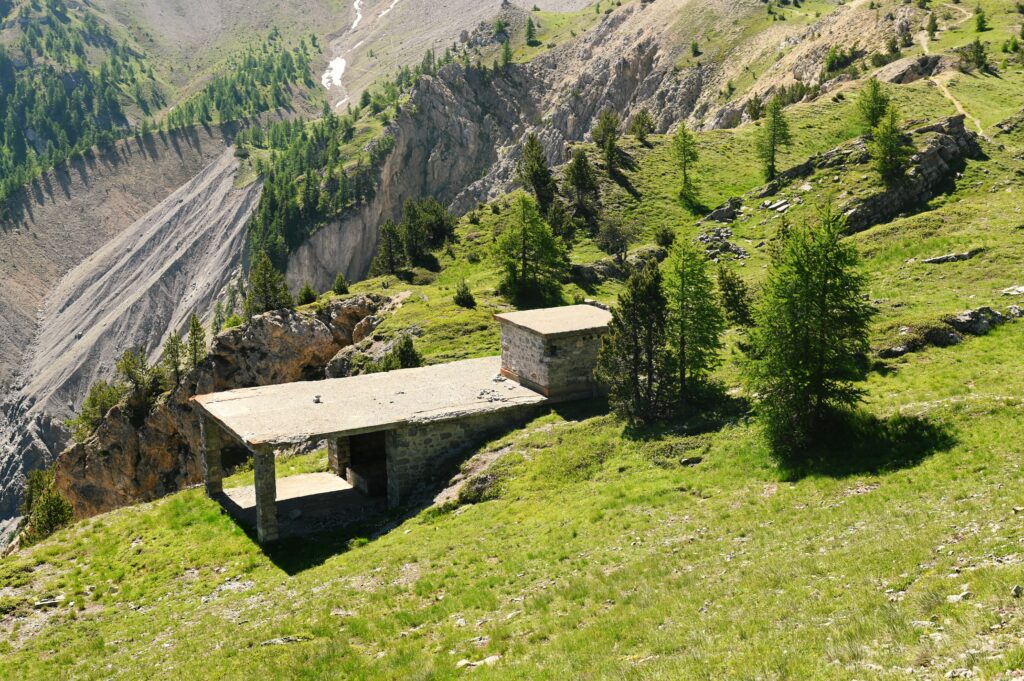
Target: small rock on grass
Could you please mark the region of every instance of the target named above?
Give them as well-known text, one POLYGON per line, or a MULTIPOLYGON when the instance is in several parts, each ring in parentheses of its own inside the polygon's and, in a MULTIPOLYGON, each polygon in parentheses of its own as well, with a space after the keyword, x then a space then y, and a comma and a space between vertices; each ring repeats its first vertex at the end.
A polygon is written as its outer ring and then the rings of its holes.
POLYGON ((1011 596, 1014 598, 1021 598, 1024 594, 1024 586, 1018 585, 1014 586, 1011 590, 1011 596))

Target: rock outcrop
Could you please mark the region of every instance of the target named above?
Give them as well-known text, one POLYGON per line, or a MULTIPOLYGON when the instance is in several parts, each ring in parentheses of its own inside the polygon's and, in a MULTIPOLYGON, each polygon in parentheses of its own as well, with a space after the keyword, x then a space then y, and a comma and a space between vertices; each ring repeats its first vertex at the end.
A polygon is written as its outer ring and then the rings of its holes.
POLYGON ((904 327, 899 329, 900 343, 879 350, 878 354, 881 359, 894 359, 910 353, 922 350, 929 346, 943 348, 960 344, 966 336, 985 336, 994 328, 1022 316, 1021 309, 1013 305, 1005 315, 989 307, 983 307, 972 310, 968 310, 944 317, 937 323, 923 326, 918 328, 904 327))
POLYGON ((924 205, 932 198, 953 186, 958 172, 962 171, 968 159, 982 158, 982 152, 977 135, 964 126, 965 115, 957 115, 915 130, 912 135, 914 143, 923 138, 924 144, 911 159, 911 165, 905 178, 884 191, 862 199, 856 199, 843 207, 849 231, 856 232, 890 220, 907 211, 924 205))
POLYGON ((188 401, 195 395, 247 387, 325 378, 325 367, 341 348, 351 344, 355 330, 362 321, 384 308, 387 301, 373 296, 358 296, 332 302, 313 315, 284 309, 255 317, 249 324, 223 332, 214 341, 207 359, 184 379, 180 387, 160 400, 138 426, 120 407, 112 409, 92 437, 65 450, 58 458, 55 473, 56 486, 71 504, 77 517, 86 517, 131 504, 152 500, 202 481, 198 455, 201 445, 199 422, 188 401))

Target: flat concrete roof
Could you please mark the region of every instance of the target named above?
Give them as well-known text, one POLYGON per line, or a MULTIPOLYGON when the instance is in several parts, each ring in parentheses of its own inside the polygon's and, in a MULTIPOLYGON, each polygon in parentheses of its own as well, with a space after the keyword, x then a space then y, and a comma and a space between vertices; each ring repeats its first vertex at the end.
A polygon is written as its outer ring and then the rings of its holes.
POLYGON ((526 329, 548 338, 555 338, 585 332, 606 330, 612 318, 611 313, 594 305, 582 304, 570 306, 523 311, 494 315, 500 322, 507 323, 526 329))
POLYGON ((404 424, 443 421, 470 415, 497 412, 511 407, 546 402, 546 397, 500 375, 501 357, 487 357, 432 366, 344 378, 243 389, 194 397, 194 403, 224 428, 252 447, 298 444, 333 437, 385 430, 404 424))

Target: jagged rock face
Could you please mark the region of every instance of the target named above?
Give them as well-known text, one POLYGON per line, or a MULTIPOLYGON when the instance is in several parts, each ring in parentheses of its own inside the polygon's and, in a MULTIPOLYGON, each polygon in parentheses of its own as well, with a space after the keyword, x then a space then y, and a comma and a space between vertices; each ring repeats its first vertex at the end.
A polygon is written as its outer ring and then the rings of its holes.
POLYGON ((956 61, 951 57, 943 55, 924 55, 917 57, 910 57, 898 60, 885 66, 876 73, 876 77, 881 81, 896 84, 908 84, 924 78, 936 75, 943 72, 952 70, 956 68, 956 61))
POLYGON ((915 136, 929 135, 924 147, 911 158, 912 166, 908 171, 906 178, 883 192, 864 199, 859 199, 843 207, 849 231, 857 232, 887 221, 914 207, 922 205, 948 187, 955 181, 956 174, 964 167, 966 159, 977 158, 982 154, 976 134, 964 128, 964 115, 958 115, 914 131, 915 136))
POLYGON ((129 504, 152 500, 202 481, 198 455, 201 445, 199 422, 188 401, 195 395, 240 388, 325 378, 325 366, 344 347, 352 343, 353 333, 360 323, 382 308, 385 301, 377 297, 358 296, 334 301, 314 315, 284 309, 255 317, 248 325, 223 332, 214 341, 208 358, 183 380, 183 385, 153 407, 141 425, 135 425, 119 407, 112 410, 90 440, 72 445, 58 457, 55 475, 56 486, 71 504, 77 517, 87 517, 129 504))

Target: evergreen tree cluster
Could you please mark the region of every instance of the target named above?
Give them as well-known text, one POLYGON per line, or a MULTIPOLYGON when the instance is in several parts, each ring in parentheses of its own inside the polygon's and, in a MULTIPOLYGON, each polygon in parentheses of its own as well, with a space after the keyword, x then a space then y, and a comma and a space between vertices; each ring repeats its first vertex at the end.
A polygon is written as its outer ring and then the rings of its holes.
POLYGON ((179 105, 169 112, 164 123, 166 129, 177 129, 197 124, 218 123, 241 119, 288 105, 292 97, 291 87, 298 85, 312 87, 310 63, 315 51, 304 38, 298 46, 288 49, 278 29, 273 29, 267 39, 228 60, 218 73, 202 90, 179 105))
MULTIPOLYGON (((132 102, 144 114, 164 104, 152 70, 135 51, 116 40, 109 29, 87 7, 71 11, 64 0, 49 0, 44 4, 24 3, 18 11, 16 25, 21 28, 21 36, 7 47, 0 45, 0 204, 20 187, 31 182, 42 172, 67 159, 86 152, 94 145, 119 138, 132 131, 124 109, 132 102)), ((12 10, 0 6, 0 19, 12 10)))
POLYGON ((377 255, 370 269, 374 275, 395 274, 409 267, 428 265, 431 251, 438 249, 453 238, 456 223, 456 219, 442 204, 432 197, 417 200, 409 199, 404 203, 401 223, 387 220, 381 228, 377 255))

